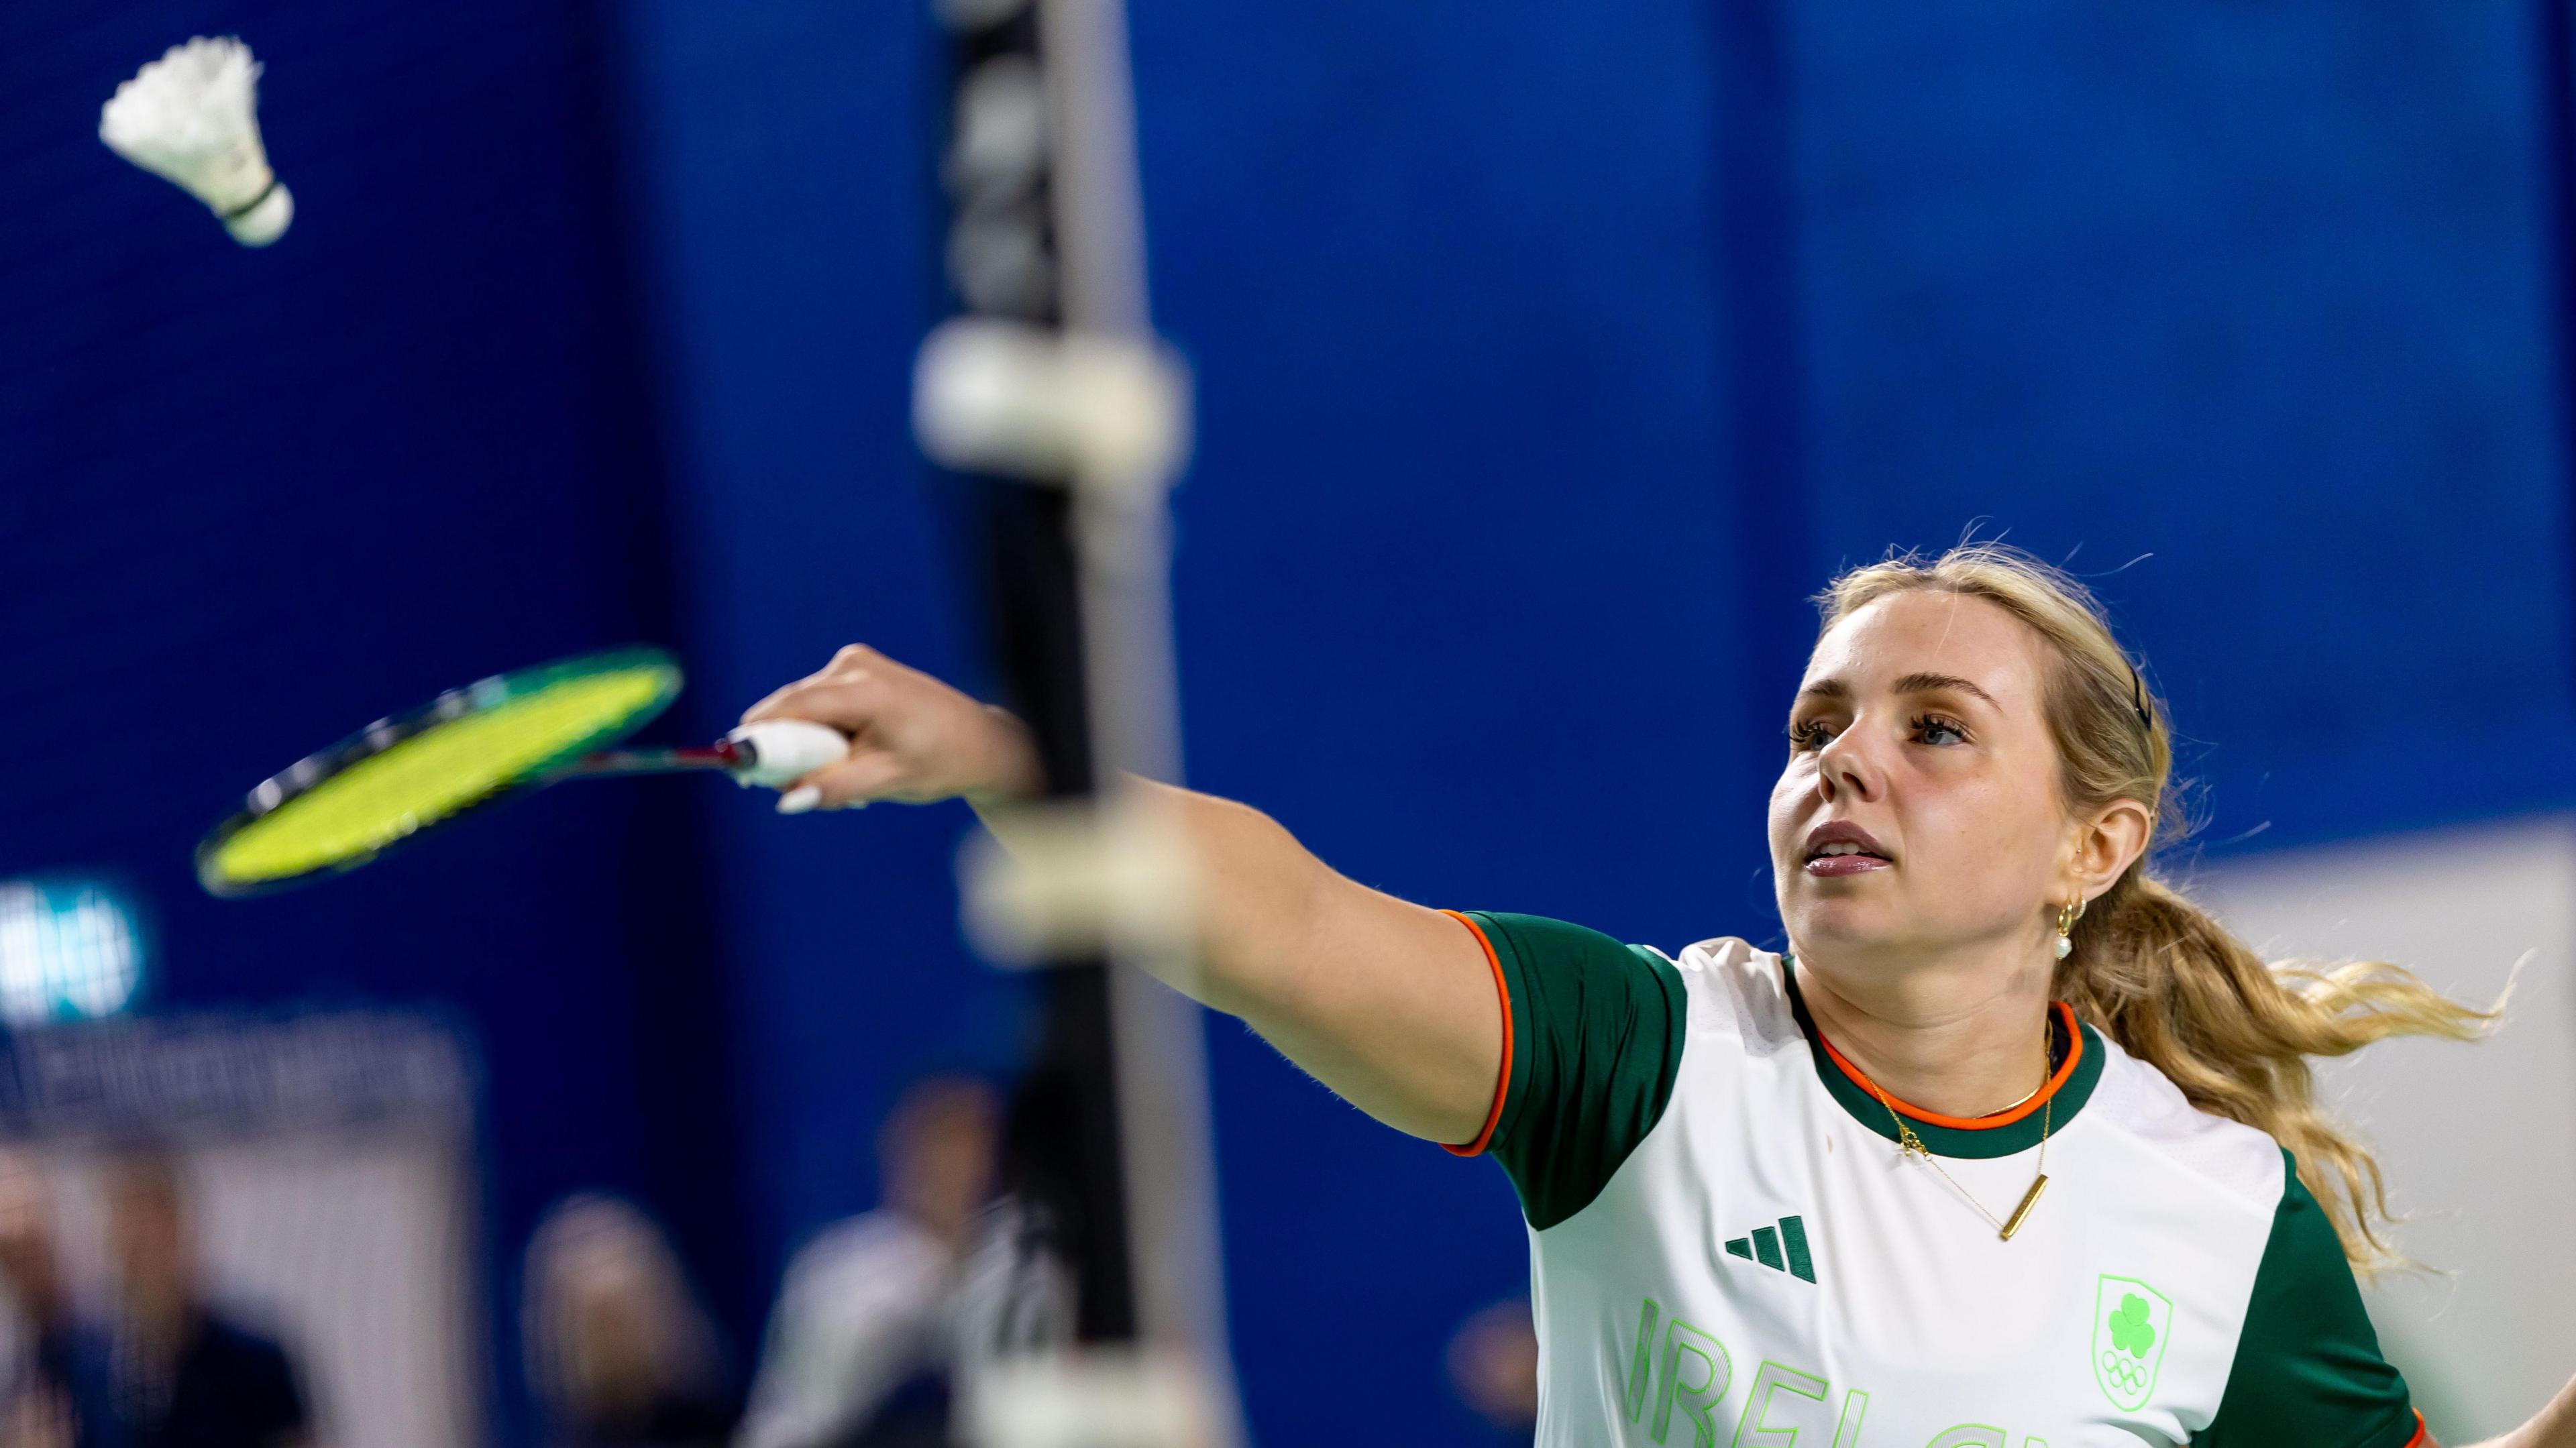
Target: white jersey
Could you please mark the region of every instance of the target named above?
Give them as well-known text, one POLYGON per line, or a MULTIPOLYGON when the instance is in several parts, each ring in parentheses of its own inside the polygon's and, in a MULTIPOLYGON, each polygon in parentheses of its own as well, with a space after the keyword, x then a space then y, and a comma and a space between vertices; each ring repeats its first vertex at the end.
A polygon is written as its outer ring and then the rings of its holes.
POLYGON ((1004 1195, 978 1216, 964 1254, 897 1210, 883 1209, 831 1226, 795 1254, 786 1272, 735 1448, 823 1448, 897 1430, 880 1414, 897 1414, 902 1427, 945 1421, 948 1396, 971 1392, 977 1377, 1002 1357, 1063 1346, 1073 1339, 1073 1282, 1065 1265, 1020 1200, 1004 1195))
POLYGON ((1893 1111, 1816 1033, 1797 994, 1794 964, 1735 939, 1707 940, 1670 960, 1555 921, 1473 915, 1512 1011, 1511 1054, 1485 1140, 1512 1172, 1530 1222, 1534 1311, 1541 1347, 1539 1445, 1665 1444, 1695 1448, 2133 1448, 2140 1444, 2309 1448, 2406 1448, 2421 1432, 2402 1381, 2381 1359, 2332 1228, 2267 1135, 2193 1109, 2168 1080, 2059 1008, 2061 1065, 2028 1110, 1967 1123, 1905 1109, 1939 1165, 1903 1153, 1893 1111), (2009 1242, 1984 1213, 2008 1214, 2033 1181, 2045 1132, 2047 1189, 2009 1242))

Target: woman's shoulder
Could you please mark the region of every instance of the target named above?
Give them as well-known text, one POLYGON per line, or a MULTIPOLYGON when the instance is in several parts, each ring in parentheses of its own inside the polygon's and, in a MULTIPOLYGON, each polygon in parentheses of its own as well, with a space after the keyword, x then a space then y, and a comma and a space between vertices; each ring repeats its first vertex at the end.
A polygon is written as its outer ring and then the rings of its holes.
POLYGON ((1740 937, 1720 936, 1694 942, 1670 958, 1692 1002, 1692 1016, 1703 1024, 1728 1026, 1750 1048, 1762 1052, 1802 1039, 1779 952, 1763 949, 1740 937))
POLYGON ((2171 1079, 2149 1062, 2128 1052, 2104 1033, 2087 1028, 2088 1044, 2104 1053, 2104 1067, 2087 1112, 2172 1168, 2204 1180, 2213 1188, 2266 1215, 2276 1209, 2285 1188, 2283 1150, 2266 1132, 2194 1105, 2171 1079))

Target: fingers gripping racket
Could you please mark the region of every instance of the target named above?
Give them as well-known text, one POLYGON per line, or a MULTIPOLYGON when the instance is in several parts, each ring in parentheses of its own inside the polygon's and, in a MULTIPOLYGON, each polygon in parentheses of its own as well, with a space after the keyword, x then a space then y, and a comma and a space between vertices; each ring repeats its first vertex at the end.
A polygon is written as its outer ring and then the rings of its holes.
POLYGON ((663 711, 682 689, 682 673, 667 652, 639 647, 573 658, 492 677, 443 694, 420 709, 378 723, 264 781, 200 844, 196 857, 200 882, 218 897, 258 894, 359 867, 397 844, 470 813, 567 778, 720 770, 745 783, 778 787, 846 756, 849 740, 826 725, 774 720, 746 726, 705 748, 615 749, 663 711))

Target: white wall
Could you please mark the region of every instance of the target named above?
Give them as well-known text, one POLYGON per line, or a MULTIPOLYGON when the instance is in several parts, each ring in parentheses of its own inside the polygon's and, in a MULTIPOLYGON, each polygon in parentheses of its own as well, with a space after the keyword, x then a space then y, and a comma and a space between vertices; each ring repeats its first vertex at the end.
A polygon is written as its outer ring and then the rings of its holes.
MULTIPOLYGON (((198 1144, 184 1151, 195 1245, 211 1299, 260 1331, 277 1333, 297 1361, 314 1414, 319 1448, 470 1448, 482 1441, 480 1331, 473 1300, 474 1246, 467 1232, 476 1204, 466 1196, 468 1178, 452 1147, 427 1133, 385 1132, 375 1139, 322 1133, 198 1144)), ((48 1174, 64 1269, 95 1322, 110 1313, 103 1203, 94 1155, 77 1148, 39 1146, 31 1149, 48 1174)), ((28 1344, 25 1326, 0 1292, 0 1384, 10 1381, 28 1344)))
POLYGON ((2192 892, 2272 959, 2298 955, 2397 960, 2457 997, 2484 1003, 2502 991, 2515 960, 2531 951, 2503 1034, 2475 1047, 2413 1041, 2386 1042, 2322 1072, 2338 1105, 2377 1142, 2398 1212, 2416 1217, 2398 1237, 2405 1252, 2447 1275, 2410 1274, 2382 1281, 2368 1292, 2385 1350, 2407 1373, 2438 1436, 2459 1445, 2515 1426, 2576 1372, 2576 970, 2576 817, 2561 816, 2263 856, 2204 869, 2192 892))

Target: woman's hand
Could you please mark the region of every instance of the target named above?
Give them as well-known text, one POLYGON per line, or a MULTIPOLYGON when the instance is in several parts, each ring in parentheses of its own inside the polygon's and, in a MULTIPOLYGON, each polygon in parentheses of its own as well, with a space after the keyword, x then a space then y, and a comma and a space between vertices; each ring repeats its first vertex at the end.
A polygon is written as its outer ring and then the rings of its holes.
POLYGON ((745 724, 775 719, 797 719, 830 726, 851 737, 849 757, 804 777, 780 799, 782 813, 862 805, 879 799, 922 804, 959 796, 979 805, 1036 795, 1042 787, 1041 772, 1026 728, 1006 711, 983 704, 938 679, 894 661, 863 644, 842 648, 826 668, 777 690, 742 715, 745 724))

